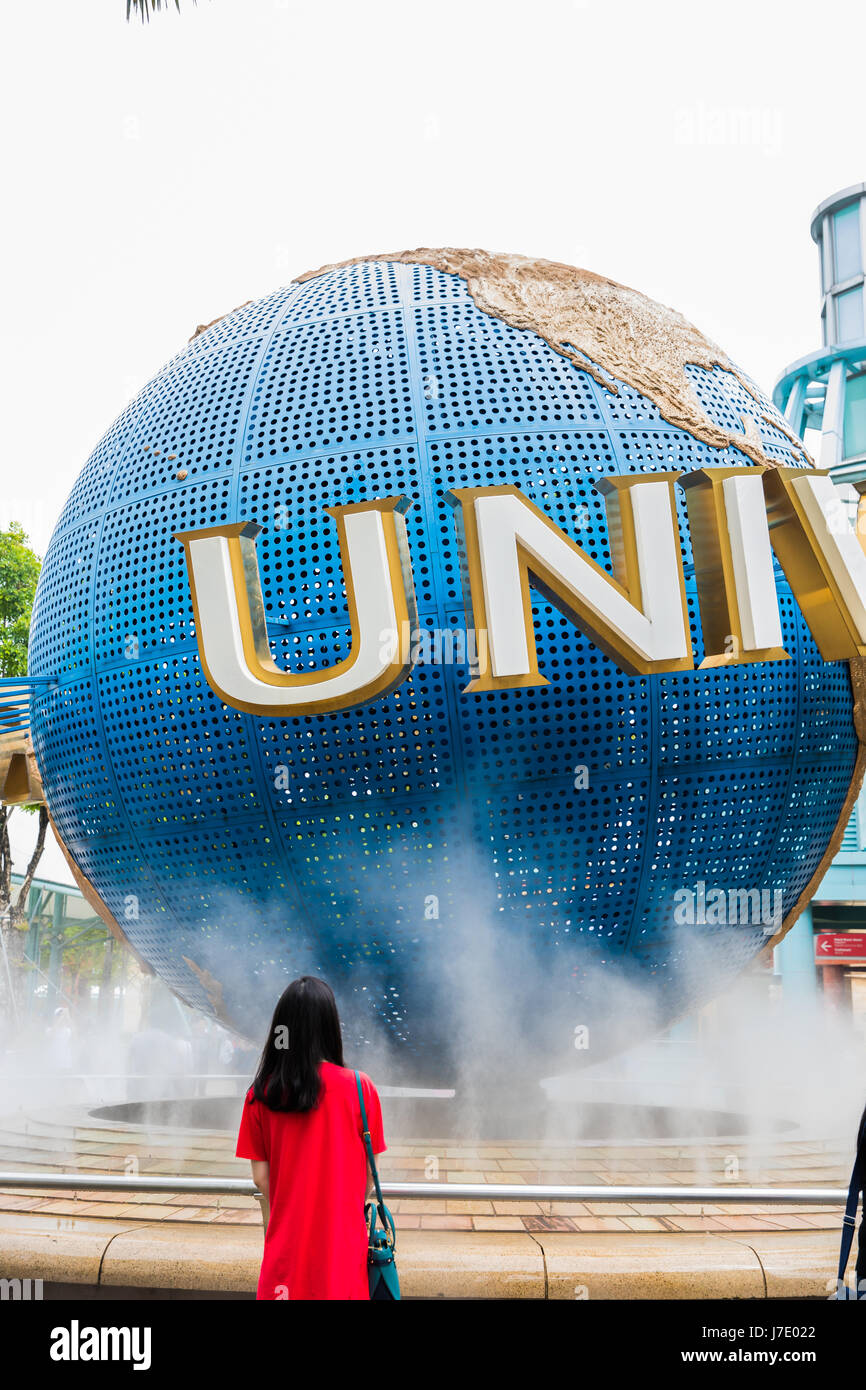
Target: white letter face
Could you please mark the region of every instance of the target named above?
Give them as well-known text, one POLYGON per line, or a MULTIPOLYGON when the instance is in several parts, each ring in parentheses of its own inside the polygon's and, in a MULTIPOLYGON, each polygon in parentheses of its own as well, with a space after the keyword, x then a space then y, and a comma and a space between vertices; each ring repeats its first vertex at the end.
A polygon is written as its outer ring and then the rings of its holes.
POLYGON ((702 667, 788 659, 784 646, 764 492, 763 467, 728 467, 697 469, 679 479, 686 496, 700 612, 704 655, 702 667))
POLYGON ((277 668, 269 646, 255 546, 256 527, 242 523, 178 535, 186 550, 201 660, 210 686, 228 705, 255 713, 296 716, 343 709, 380 696, 404 680, 412 666, 409 636, 417 623, 403 512, 409 507, 400 497, 327 509, 337 520, 352 630, 351 656, 327 669, 296 675, 277 668))
POLYGON ((474 690, 547 683, 539 671, 533 636, 529 588, 538 588, 625 670, 634 673, 691 668, 693 664, 671 474, 618 479, 600 486, 606 493, 614 562, 619 578, 612 578, 515 487, 456 490, 449 498, 462 509, 462 534, 471 593, 467 596, 467 615, 475 628, 485 630, 491 669, 479 673, 468 688, 474 690))
POLYGON ((782 649, 783 639, 762 480, 760 474, 743 476, 729 475, 722 484, 744 652, 782 649))

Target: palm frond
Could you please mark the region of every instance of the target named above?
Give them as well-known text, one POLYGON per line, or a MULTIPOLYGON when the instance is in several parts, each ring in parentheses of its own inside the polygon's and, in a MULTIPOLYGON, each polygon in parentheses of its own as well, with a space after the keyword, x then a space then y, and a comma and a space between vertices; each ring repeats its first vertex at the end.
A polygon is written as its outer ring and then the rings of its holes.
MULTIPOLYGON (((149 21, 152 12, 157 12, 169 6, 169 0, 127 0, 127 21, 134 10, 140 17, 142 22, 149 21)), ((180 11, 180 0, 174 0, 175 6, 178 12, 180 11)))

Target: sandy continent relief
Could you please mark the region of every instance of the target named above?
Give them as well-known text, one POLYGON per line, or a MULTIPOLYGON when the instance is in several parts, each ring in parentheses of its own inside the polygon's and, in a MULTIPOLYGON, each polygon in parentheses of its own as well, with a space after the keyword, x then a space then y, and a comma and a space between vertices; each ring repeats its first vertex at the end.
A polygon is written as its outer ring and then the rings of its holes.
POLYGON ((744 416, 742 433, 726 429, 709 418, 685 369, 689 365, 729 372, 754 401, 762 419, 787 437, 794 453, 808 465, 813 464, 801 441, 780 416, 771 418, 764 410, 756 388, 723 351, 680 313, 630 288, 586 270, 553 261, 474 249, 422 248, 410 251, 362 256, 324 266, 296 278, 298 283, 349 265, 379 261, 431 265, 442 272, 462 277, 477 307, 519 329, 532 331, 613 395, 620 380, 653 402, 666 421, 714 448, 736 447, 758 466, 777 468, 779 461, 766 453, 755 418, 744 416))

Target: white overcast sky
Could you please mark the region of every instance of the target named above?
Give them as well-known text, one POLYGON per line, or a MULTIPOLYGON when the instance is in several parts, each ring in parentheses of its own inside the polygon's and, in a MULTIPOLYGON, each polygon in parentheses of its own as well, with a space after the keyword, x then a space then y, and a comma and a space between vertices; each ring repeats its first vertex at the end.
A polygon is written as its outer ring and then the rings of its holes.
POLYGON ((780 368, 819 344, 817 253, 809 235, 809 214, 824 196, 866 177, 863 92, 865 8, 852 0, 728 0, 723 3, 563 0, 444 0, 416 5, 407 0, 187 0, 143 25, 125 22, 125 0, 5 0, 2 9, 2 335, 3 437, 0 523, 19 518, 43 551, 65 497, 88 454, 128 398, 183 344, 195 327, 323 262, 371 251, 441 245, 483 246, 586 265, 678 307, 769 390, 780 368))

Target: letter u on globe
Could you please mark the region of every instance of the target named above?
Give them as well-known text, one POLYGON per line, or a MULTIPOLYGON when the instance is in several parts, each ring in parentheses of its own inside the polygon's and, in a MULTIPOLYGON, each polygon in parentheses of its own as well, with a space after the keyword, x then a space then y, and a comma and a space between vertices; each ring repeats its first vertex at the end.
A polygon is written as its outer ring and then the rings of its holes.
POLYGON ((326 669, 294 674, 276 667, 270 648, 255 543, 260 527, 247 522, 176 534, 186 553, 202 663, 210 685, 229 705, 251 712, 299 716, 341 709, 381 696, 402 681, 412 668, 410 632, 418 623, 403 515, 410 503, 398 497, 328 508, 339 534, 351 628, 351 654, 326 669), (382 633, 393 634, 393 641, 383 646, 382 633))

